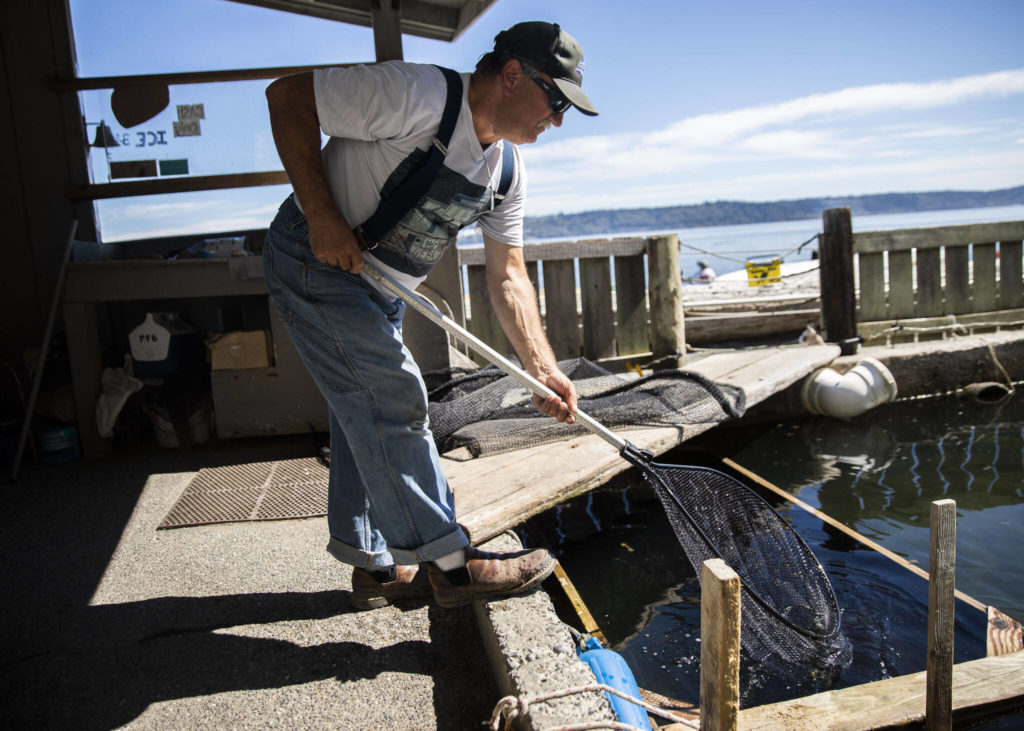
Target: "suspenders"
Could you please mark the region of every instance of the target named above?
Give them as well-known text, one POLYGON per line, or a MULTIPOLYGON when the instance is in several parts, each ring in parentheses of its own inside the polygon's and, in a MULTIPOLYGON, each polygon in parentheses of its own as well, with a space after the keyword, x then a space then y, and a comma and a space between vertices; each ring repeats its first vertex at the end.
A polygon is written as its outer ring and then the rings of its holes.
MULTIPOLYGON (((456 71, 442 67, 437 67, 445 76, 447 87, 446 101, 438 131, 423 161, 399 184, 390 197, 381 201, 376 211, 357 229, 369 248, 373 248, 424 195, 437 175, 448 152, 448 146, 461 108, 463 83, 460 75, 456 71)), ((513 146, 506 141, 503 145, 501 170, 498 187, 495 193, 496 205, 504 199, 510 187, 515 168, 513 146)))

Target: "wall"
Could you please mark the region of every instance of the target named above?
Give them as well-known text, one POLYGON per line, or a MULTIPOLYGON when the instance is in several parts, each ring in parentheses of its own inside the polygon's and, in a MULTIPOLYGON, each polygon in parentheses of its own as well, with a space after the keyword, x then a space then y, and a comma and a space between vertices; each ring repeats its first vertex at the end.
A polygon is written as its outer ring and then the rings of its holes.
MULTIPOLYGON (((46 87, 50 79, 73 76, 76 66, 67 0, 5 0, 0 3, 0 158, 3 168, 0 177, 0 218, 5 224, 0 246, 4 264, 0 269, 0 355, 9 362, 17 362, 25 348, 40 346, 72 219, 79 220, 77 239, 95 240, 95 218, 91 202, 72 204, 64 193, 69 183, 87 181, 85 138, 78 99, 74 93, 57 93, 46 87)), ((58 331, 64 327, 58 317, 58 331)))

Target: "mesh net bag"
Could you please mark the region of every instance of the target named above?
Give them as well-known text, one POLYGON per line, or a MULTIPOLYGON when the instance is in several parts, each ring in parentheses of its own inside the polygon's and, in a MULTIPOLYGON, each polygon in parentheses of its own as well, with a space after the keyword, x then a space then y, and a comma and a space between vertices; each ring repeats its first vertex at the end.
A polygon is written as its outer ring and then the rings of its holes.
MULTIPOLYGON (((533 403, 533 395, 513 378, 493 366, 472 372, 448 370, 424 374, 430 397, 429 411, 430 425, 440 453, 463 447, 474 457, 496 454, 574 437, 589 433, 583 424, 565 425, 539 413, 533 403)), ((745 409, 742 389, 714 383, 700 374, 686 371, 665 371, 642 377, 632 374, 614 374, 583 358, 559 362, 560 369, 574 382, 579 396, 579 409, 608 427, 665 426, 718 422, 740 417, 745 409)))
POLYGON ((733 477, 710 468, 656 464, 640 465, 648 481, 652 483, 679 541, 700 578, 703 561, 720 557, 740 576, 742 587, 741 645, 749 660, 759 665, 761 674, 791 675, 795 665, 811 671, 837 672, 850 660, 848 642, 840 630, 841 616, 832 587, 818 560, 790 524, 763 499, 733 477))

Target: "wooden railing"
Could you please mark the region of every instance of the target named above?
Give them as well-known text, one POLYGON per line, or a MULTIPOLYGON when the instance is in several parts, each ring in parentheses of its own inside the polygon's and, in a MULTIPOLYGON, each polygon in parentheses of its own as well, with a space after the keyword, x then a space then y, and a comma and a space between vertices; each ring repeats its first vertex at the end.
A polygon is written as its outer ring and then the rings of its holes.
MULTIPOLYGON (((682 364, 684 349, 683 316, 680 296, 679 241, 675 234, 661 237, 579 241, 527 245, 524 250, 528 272, 536 290, 549 342, 559 359, 582 356, 598 362, 658 360, 661 366, 674 368, 682 364)), ((455 319, 467 324, 469 330, 503 354, 513 351, 490 305, 486 281, 484 249, 458 249, 456 262, 446 255, 427 282, 444 298, 455 319)))
POLYGON ((853 233, 849 208, 826 210, 820 248, 823 316, 829 341, 840 341, 858 336, 871 340, 886 332, 891 339, 902 340, 941 335, 951 328, 959 330, 990 329, 1024 321, 1024 273, 1022 266, 1023 221, 853 233))

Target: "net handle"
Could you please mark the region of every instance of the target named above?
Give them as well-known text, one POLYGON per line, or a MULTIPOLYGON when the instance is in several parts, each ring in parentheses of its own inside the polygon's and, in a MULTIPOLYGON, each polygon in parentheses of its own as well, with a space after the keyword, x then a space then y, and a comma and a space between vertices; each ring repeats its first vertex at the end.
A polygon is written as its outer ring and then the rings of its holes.
MULTIPOLYGON (((453 320, 442 313, 430 302, 396 282, 369 262, 364 260, 363 273, 379 283, 433 323, 441 327, 450 334, 538 396, 545 398, 553 396, 561 400, 561 396, 493 349, 453 320)), ((620 452, 627 449, 628 443, 588 415, 578 410, 575 415, 576 419, 594 434, 600 437, 620 452)))

